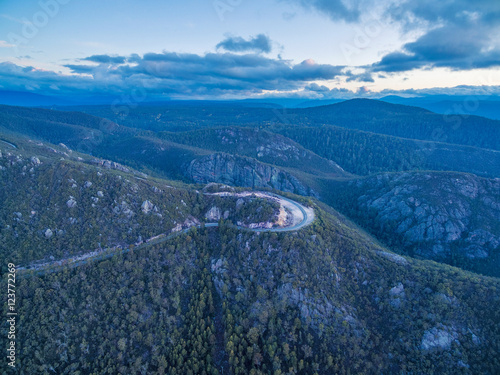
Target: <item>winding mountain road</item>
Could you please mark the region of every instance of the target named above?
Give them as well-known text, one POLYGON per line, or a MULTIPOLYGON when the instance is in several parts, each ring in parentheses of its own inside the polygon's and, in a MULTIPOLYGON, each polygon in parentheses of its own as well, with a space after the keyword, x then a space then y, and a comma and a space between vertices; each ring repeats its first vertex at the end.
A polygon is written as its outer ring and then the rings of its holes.
POLYGON ((0 138, 0 142, 1 142, 10 146, 15 149, 19 148, 14 144, 5 140, 1 139, 0 138))
MULTIPOLYGON (((158 235, 148 240, 143 244, 130 248, 115 247, 100 251, 96 250, 85 254, 64 259, 40 264, 32 264, 25 267, 18 267, 17 270, 19 274, 33 272, 37 275, 41 275, 52 272, 55 272, 63 268, 74 268, 86 264, 91 261, 97 261, 111 258, 116 254, 122 254, 142 249, 154 245, 160 244, 180 235, 188 233, 194 228, 211 227, 218 227, 220 223, 203 223, 203 224, 192 226, 174 233, 158 235)), ((290 226, 274 228, 251 228, 235 225, 234 227, 238 229, 256 232, 283 232, 296 231, 310 224, 314 221, 315 215, 314 210, 288 198, 273 193, 265 192, 244 192, 240 193, 222 192, 223 193, 206 194, 209 195, 242 197, 253 196, 266 199, 271 199, 278 202, 290 212, 293 218, 290 226)))

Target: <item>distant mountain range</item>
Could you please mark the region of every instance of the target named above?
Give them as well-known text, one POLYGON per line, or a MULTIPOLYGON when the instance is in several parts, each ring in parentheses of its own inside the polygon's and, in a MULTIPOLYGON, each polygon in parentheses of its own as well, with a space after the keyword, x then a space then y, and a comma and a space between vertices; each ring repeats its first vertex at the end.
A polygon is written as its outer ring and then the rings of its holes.
MULTIPOLYGON (((500 96, 467 96, 433 95, 421 97, 404 97, 393 95, 378 99, 389 103, 420 107, 439 114, 469 116, 480 116, 500 120, 500 96)), ((170 100, 164 99, 160 101, 151 99, 140 104, 144 106, 188 105, 197 106, 209 104, 213 106, 218 105, 227 106, 232 105, 245 107, 270 108, 309 108, 339 103, 352 99, 318 99, 296 98, 274 98, 270 98, 235 100, 170 100)), ((127 102, 120 97, 111 95, 93 95, 75 98, 64 96, 51 96, 34 93, 18 91, 0 90, 0 104, 7 105, 35 107, 52 107, 90 105, 108 105, 127 102)))
POLYGON ((469 115, 486 117, 492 119, 500 120, 500 96, 459 96, 437 95, 435 96, 407 98, 396 96, 387 96, 380 99, 380 100, 396 104, 401 104, 421 107, 437 113, 449 115, 460 115, 465 116, 469 115))

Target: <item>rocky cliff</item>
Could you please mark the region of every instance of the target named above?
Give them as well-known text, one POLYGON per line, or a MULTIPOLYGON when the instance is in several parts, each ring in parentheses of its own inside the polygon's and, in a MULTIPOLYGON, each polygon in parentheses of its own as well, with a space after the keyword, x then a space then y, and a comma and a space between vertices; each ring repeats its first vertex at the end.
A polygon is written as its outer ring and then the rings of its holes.
POLYGON ((350 175, 334 162, 321 157, 288 138, 281 135, 257 128, 226 127, 228 128, 200 129, 196 131, 177 133, 160 133, 161 137, 168 140, 216 152, 223 152, 253 158, 261 162, 271 164, 278 167, 293 168, 313 175, 333 177, 349 177, 350 175))
POLYGON ((186 176, 198 183, 207 183, 214 182, 237 186, 257 188, 265 187, 298 194, 317 196, 316 192, 301 182, 294 176, 273 166, 262 163, 250 158, 222 153, 216 153, 192 160, 186 168, 186 176))
POLYGON ((343 207, 345 212, 366 227, 370 227, 377 236, 401 251, 412 255, 444 262, 477 271, 498 275, 500 262, 500 179, 484 179, 470 174, 429 172, 427 173, 411 173, 383 174, 347 183, 340 194, 344 199, 337 199, 337 204, 343 207))

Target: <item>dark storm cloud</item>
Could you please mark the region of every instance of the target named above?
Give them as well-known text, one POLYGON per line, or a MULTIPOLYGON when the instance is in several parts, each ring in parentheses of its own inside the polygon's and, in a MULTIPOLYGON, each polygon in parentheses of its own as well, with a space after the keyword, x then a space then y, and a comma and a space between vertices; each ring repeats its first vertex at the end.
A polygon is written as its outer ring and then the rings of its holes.
POLYGON ((14 64, 0 64, 0 75, 3 85, 19 89, 30 82, 48 93, 56 89, 58 93, 88 91, 117 94, 124 93, 138 87, 142 88, 152 95, 164 94, 185 96, 194 95, 213 97, 222 95, 243 96, 270 91, 284 91, 297 90, 316 80, 329 80, 346 75, 343 71, 344 67, 316 63, 312 60, 306 60, 298 64, 294 64, 286 60, 270 58, 257 54, 211 53, 203 55, 184 53, 163 52, 165 53, 148 53, 142 56, 135 54, 120 60, 104 55, 81 59, 81 61, 102 61, 98 65, 78 64, 65 65, 73 75, 66 75, 39 70, 32 67, 23 68, 14 64))
POLYGON ((378 63, 374 65, 374 70, 390 72, 425 68, 446 67, 455 70, 467 70, 477 68, 487 68, 500 66, 500 52, 497 37, 500 31, 500 0, 481 0, 473 1, 465 0, 445 1, 423 0, 418 2, 412 1, 404 2, 389 8, 390 16, 404 25, 410 27, 417 22, 425 22, 431 29, 415 41, 404 45, 400 54, 394 53, 387 55, 378 63))
POLYGON ((406 71, 419 68, 425 68, 446 67, 455 70, 467 70, 477 68, 487 68, 500 66, 500 50, 494 46, 490 31, 486 28, 478 26, 476 28, 452 25, 448 25, 430 31, 415 41, 403 46, 403 52, 395 52, 388 54, 372 66, 373 71, 393 72, 406 71))
POLYGON ((496 0, 477 0, 473 1, 467 0, 449 0, 445 1, 427 0, 411 1, 407 0, 399 3, 388 6, 387 12, 392 19, 406 23, 412 23, 421 20, 436 24, 442 23, 459 25, 460 24, 466 24, 471 21, 479 21, 480 24, 492 26, 499 24, 500 8, 500 2, 496 0))
MULTIPOLYGON (((317 64, 311 60, 307 60, 295 65, 286 60, 274 59, 255 54, 209 53, 205 55, 201 55, 186 53, 182 54, 170 52, 160 53, 147 53, 141 58, 135 55, 132 57, 133 65, 113 66, 108 69, 109 73, 126 78, 140 75, 157 79, 193 82, 193 84, 213 84, 234 82, 234 85, 239 87, 243 83, 257 87, 261 85, 268 87, 275 84, 274 89, 280 90, 282 85, 296 85, 306 81, 332 79, 341 74, 343 67, 321 64, 317 64)), ((76 73, 80 72, 79 66, 68 66, 76 73)), ((94 68, 96 72, 103 72, 99 68, 94 68)), ((83 71, 87 71, 88 67, 83 65, 83 71)))
POLYGON ((367 72, 365 73, 360 74, 356 75, 352 75, 351 77, 348 77, 346 81, 349 82, 374 82, 374 79, 371 73, 367 72))
POLYGON ((13 89, 23 91, 27 90, 32 91, 39 90, 41 94, 53 91, 59 92, 60 87, 71 87, 76 90, 88 90, 92 91, 91 80, 87 77, 79 77, 75 80, 72 76, 65 76, 55 72, 38 69, 32 66, 22 67, 9 62, 0 63, 0 82, 2 82, 2 89, 13 89))
POLYGON ((126 58, 122 56, 118 56, 100 55, 92 55, 82 60, 98 63, 120 64, 124 63, 126 60, 126 58))
POLYGON ((271 52, 272 48, 272 44, 271 40, 265 34, 260 34, 256 36, 247 40, 241 37, 228 37, 224 40, 217 44, 216 49, 223 49, 230 52, 260 52, 267 53, 271 52))
POLYGON ((357 1, 349 0, 282 0, 291 3, 299 4, 310 9, 314 9, 327 15, 334 20, 343 20, 349 22, 354 22, 359 20, 361 13, 361 9, 363 8, 362 1, 356 0, 357 1))
POLYGON ((300 4, 307 8, 313 8, 327 15, 335 21, 342 20, 348 22, 362 22, 364 14, 373 16, 376 7, 384 8, 381 17, 390 22, 397 22, 405 32, 418 30, 424 33, 417 40, 406 44, 399 50, 388 53, 370 68, 373 72, 399 72, 422 68, 431 68, 444 67, 456 70, 466 70, 478 68, 500 67, 500 46, 497 39, 500 34, 500 0, 453 0, 439 1, 435 0, 370 2, 363 0, 330 1, 326 0, 281 0, 300 4))
POLYGON ((66 67, 70 69, 73 73, 84 74, 92 74, 95 70, 95 66, 82 65, 78 65, 70 64, 68 65, 63 65, 66 67))

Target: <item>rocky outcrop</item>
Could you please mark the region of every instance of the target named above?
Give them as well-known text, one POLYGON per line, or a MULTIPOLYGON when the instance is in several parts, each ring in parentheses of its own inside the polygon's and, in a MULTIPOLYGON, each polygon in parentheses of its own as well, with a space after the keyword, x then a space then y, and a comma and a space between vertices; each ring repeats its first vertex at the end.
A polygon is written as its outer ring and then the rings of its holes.
POLYGON ((421 349, 426 351, 431 350, 448 350, 451 346, 454 341, 457 340, 458 336, 457 332, 452 328, 441 325, 438 327, 434 327, 424 332, 421 344, 421 349))
POLYGON ((218 207, 214 206, 205 214, 205 218, 210 221, 217 221, 221 219, 221 211, 218 207))
POLYGON ((471 269, 492 274, 498 273, 498 261, 500 254, 500 179, 486 179, 467 174, 438 172, 426 173, 411 173, 383 174, 350 182, 344 191, 350 196, 344 203, 348 213, 375 229, 373 232, 392 245, 395 250, 400 249, 407 253, 428 259, 447 262, 456 265, 469 264, 471 269), (476 268, 486 266, 488 270, 476 268))
POLYGON ((130 169, 118 163, 108 160, 94 159, 93 158, 92 163, 96 165, 101 166, 107 169, 111 169, 120 171, 125 172, 130 172, 130 169))
POLYGON ((70 196, 70 198, 66 203, 68 208, 72 208, 76 206, 77 203, 74 197, 70 196))
POLYGON ((332 177, 345 177, 350 175, 334 162, 321 157, 285 136, 257 128, 245 127, 225 127, 216 129, 208 128, 182 134, 172 134, 164 135, 167 139, 184 144, 210 150, 214 152, 223 152, 235 155, 249 157, 264 163, 271 164, 279 168, 292 168, 309 174, 332 177))
POLYGON ((155 206, 148 200, 147 200, 143 202, 141 206, 141 209, 143 213, 147 214, 155 208, 155 206))
POLYGON ((52 237, 53 235, 53 233, 51 229, 46 229, 46 231, 44 233, 45 237, 48 239, 52 237))
POLYGON ((270 165, 264 164, 259 162, 254 159, 222 153, 216 153, 193 160, 186 169, 186 173, 188 177, 197 183, 207 183, 214 182, 237 186, 256 188, 266 187, 302 195, 307 195, 318 196, 315 192, 290 174, 270 165))

